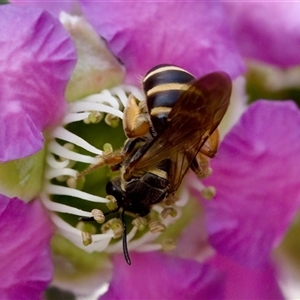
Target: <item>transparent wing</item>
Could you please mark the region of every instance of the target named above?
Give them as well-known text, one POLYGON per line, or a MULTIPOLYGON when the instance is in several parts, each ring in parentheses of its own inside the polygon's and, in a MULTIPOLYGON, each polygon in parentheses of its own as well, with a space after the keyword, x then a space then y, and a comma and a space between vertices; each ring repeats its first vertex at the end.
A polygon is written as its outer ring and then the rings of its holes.
POLYGON ((125 173, 130 176, 134 172, 157 166, 162 161, 169 158, 171 162, 171 169, 169 173, 170 192, 176 191, 189 168, 192 161, 199 151, 209 136, 215 131, 223 117, 229 104, 231 89, 231 80, 228 74, 221 72, 213 72, 195 81, 188 90, 183 92, 169 114, 165 130, 153 139, 145 149, 143 154, 129 164, 125 173))

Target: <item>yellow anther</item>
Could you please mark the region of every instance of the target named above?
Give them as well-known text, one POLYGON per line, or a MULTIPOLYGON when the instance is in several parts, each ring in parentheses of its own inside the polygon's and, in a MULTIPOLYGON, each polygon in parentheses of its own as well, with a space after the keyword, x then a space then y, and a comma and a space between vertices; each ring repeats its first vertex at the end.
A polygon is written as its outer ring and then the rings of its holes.
POLYGON ((135 218, 132 222, 132 225, 137 227, 137 228, 139 231, 143 231, 145 228, 147 224, 147 219, 143 217, 139 217, 135 218))
POLYGON ((204 198, 208 200, 210 200, 216 195, 216 191, 215 187, 211 186, 207 187, 206 187, 201 190, 201 193, 203 197, 204 198))
POLYGON ((108 195, 107 194, 106 199, 109 200, 109 204, 108 202, 106 205, 110 211, 113 211, 117 209, 118 208, 118 204, 117 201, 114 196, 110 195, 108 195))
POLYGON ((113 148, 111 144, 109 143, 105 143, 103 146, 104 155, 107 155, 113 152, 113 148))
POLYGON ((91 123, 95 124, 100 122, 103 119, 104 115, 104 114, 98 111, 92 111, 89 115, 88 117, 88 121, 91 123))
POLYGON ((174 240, 170 238, 167 238, 163 239, 163 240, 161 244, 162 246, 162 250, 165 251, 170 251, 176 248, 176 244, 174 240))
POLYGON ((116 116, 111 114, 107 114, 105 118, 105 122, 110 126, 114 128, 116 128, 119 124, 119 118, 116 116))
POLYGON ((124 230, 123 227, 121 220, 118 218, 113 218, 102 225, 101 230, 103 233, 107 233, 110 230, 112 230, 114 234, 114 237, 112 238, 118 238, 122 236, 124 230))
POLYGON ((166 228, 166 226, 159 221, 153 220, 152 220, 148 222, 149 229, 152 233, 156 233, 163 232, 166 228))
POLYGON ((93 242, 92 237, 93 236, 89 233, 85 232, 81 232, 82 240, 84 246, 88 246, 89 245, 93 242))
POLYGON ((178 213, 177 214, 177 210, 172 207, 168 207, 166 208, 161 212, 161 216, 165 219, 167 216, 176 217, 178 213))
POLYGON ((94 218, 96 222, 101 224, 104 223, 105 219, 105 217, 102 211, 98 209, 93 209, 91 212, 91 213, 94 218))

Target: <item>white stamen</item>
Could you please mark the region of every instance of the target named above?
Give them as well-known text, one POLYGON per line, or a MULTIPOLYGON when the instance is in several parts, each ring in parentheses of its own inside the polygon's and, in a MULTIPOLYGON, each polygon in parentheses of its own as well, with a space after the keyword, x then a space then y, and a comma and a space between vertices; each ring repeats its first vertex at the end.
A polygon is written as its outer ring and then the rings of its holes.
POLYGON ((67 167, 69 163, 69 160, 59 161, 56 160, 52 154, 48 153, 46 157, 46 161, 50 167, 54 168, 55 169, 61 169, 67 167))
POLYGON ((157 251, 162 249, 162 245, 158 243, 146 243, 148 244, 143 244, 138 248, 136 249, 139 251, 144 252, 157 251))
POLYGON ((90 152, 100 155, 102 154, 102 151, 91 145, 83 139, 78 136, 74 134, 62 127, 58 127, 52 132, 52 136, 70 142, 87 150, 90 152))
POLYGON ((92 102, 101 104, 105 104, 120 110, 120 105, 118 100, 107 90, 104 90, 99 94, 90 95, 82 99, 84 101, 92 102))
POLYGON ((118 87, 111 89, 111 92, 116 94, 117 96, 120 100, 123 106, 126 107, 127 105, 128 99, 126 94, 124 90, 118 87))
MULTIPOLYGON (((156 233, 146 232, 145 234, 138 239, 132 240, 130 243, 131 250, 132 249, 138 249, 138 250, 142 249, 144 245, 148 243, 152 243, 155 240, 160 236, 160 233, 156 233)), ((160 243, 159 246, 161 247, 160 243)), ((150 249, 149 251, 151 251, 150 249)))
POLYGON ((65 175, 73 177, 77 178, 76 177, 78 173, 76 170, 68 168, 63 168, 61 169, 50 169, 46 170, 45 175, 46 178, 50 180, 59 176, 65 175))
POLYGON ((113 232, 108 232, 104 234, 99 234, 93 235, 93 242, 91 245, 85 246, 82 243, 81 235, 81 231, 77 229, 70 225, 55 214, 52 214, 51 217, 52 220, 59 230, 58 231, 65 237, 70 240, 73 244, 82 249, 90 253, 96 251, 100 251, 98 252, 105 250, 109 244, 113 236, 113 232))
POLYGON ((84 211, 70 206, 54 202, 50 201, 47 197, 47 196, 43 194, 40 196, 42 201, 47 208, 48 209, 52 211, 64 213, 66 213, 79 216, 82 217, 92 217, 92 214, 89 212, 84 211))
MULTIPOLYGON (((110 252, 119 252, 122 247, 122 240, 119 240, 118 242, 112 245, 109 245, 107 250, 110 252)), ((126 239, 127 237, 128 248, 129 250, 132 249, 131 246, 131 241, 135 235, 137 231, 137 228, 135 227, 133 227, 131 231, 127 234, 126 239)))
POLYGON ((54 185, 49 183, 45 185, 45 191, 50 194, 55 195, 64 195, 71 196, 79 198, 83 200, 85 200, 98 203, 107 203, 109 202, 106 198, 98 196, 93 195, 85 192, 70 188, 62 186, 54 185))
POLYGON ((98 111, 108 113, 116 116, 122 119, 123 119, 123 112, 107 105, 97 103, 82 101, 77 101, 79 102, 70 103, 69 108, 70 112, 74 112, 91 111, 98 111))
POLYGON ((69 150, 59 144, 55 141, 51 141, 48 146, 51 152, 60 156, 71 160, 83 162, 91 164, 95 164, 97 163, 99 159, 94 157, 80 154, 69 150))
MULTIPOLYGON (((129 94, 131 94, 137 99, 140 101, 144 100, 145 96, 143 94, 140 90, 141 89, 136 88, 135 86, 127 85, 122 85, 121 87, 129 94)), ((118 88, 117 86, 115 89, 118 88)))
POLYGON ((67 125, 67 124, 79 121, 82 121, 88 118, 90 113, 91 112, 84 112, 80 113, 68 113, 64 118, 62 121, 62 125, 67 125))

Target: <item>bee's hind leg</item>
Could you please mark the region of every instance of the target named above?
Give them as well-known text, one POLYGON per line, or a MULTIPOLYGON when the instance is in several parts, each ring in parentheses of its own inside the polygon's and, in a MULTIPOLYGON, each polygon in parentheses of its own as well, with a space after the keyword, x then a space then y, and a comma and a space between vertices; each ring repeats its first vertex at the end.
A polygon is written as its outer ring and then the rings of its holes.
POLYGON ((146 135, 149 131, 150 126, 149 115, 146 110, 146 106, 144 102, 140 102, 140 104, 138 105, 135 97, 131 95, 128 100, 128 103, 124 110, 123 126, 125 133, 128 138, 133 138, 140 137, 146 135))

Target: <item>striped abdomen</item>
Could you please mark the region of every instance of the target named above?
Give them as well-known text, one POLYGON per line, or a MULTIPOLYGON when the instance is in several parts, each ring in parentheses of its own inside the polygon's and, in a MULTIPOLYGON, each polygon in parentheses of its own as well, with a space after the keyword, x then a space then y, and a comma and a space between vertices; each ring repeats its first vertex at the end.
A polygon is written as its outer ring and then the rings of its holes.
POLYGON ((195 79, 193 75, 181 68, 173 65, 158 65, 148 71, 144 78, 143 83, 144 91, 146 96, 148 109, 154 129, 158 133, 164 130, 165 124, 167 120, 168 115, 174 105, 178 99, 181 91, 186 90, 189 86, 190 82, 195 79))

